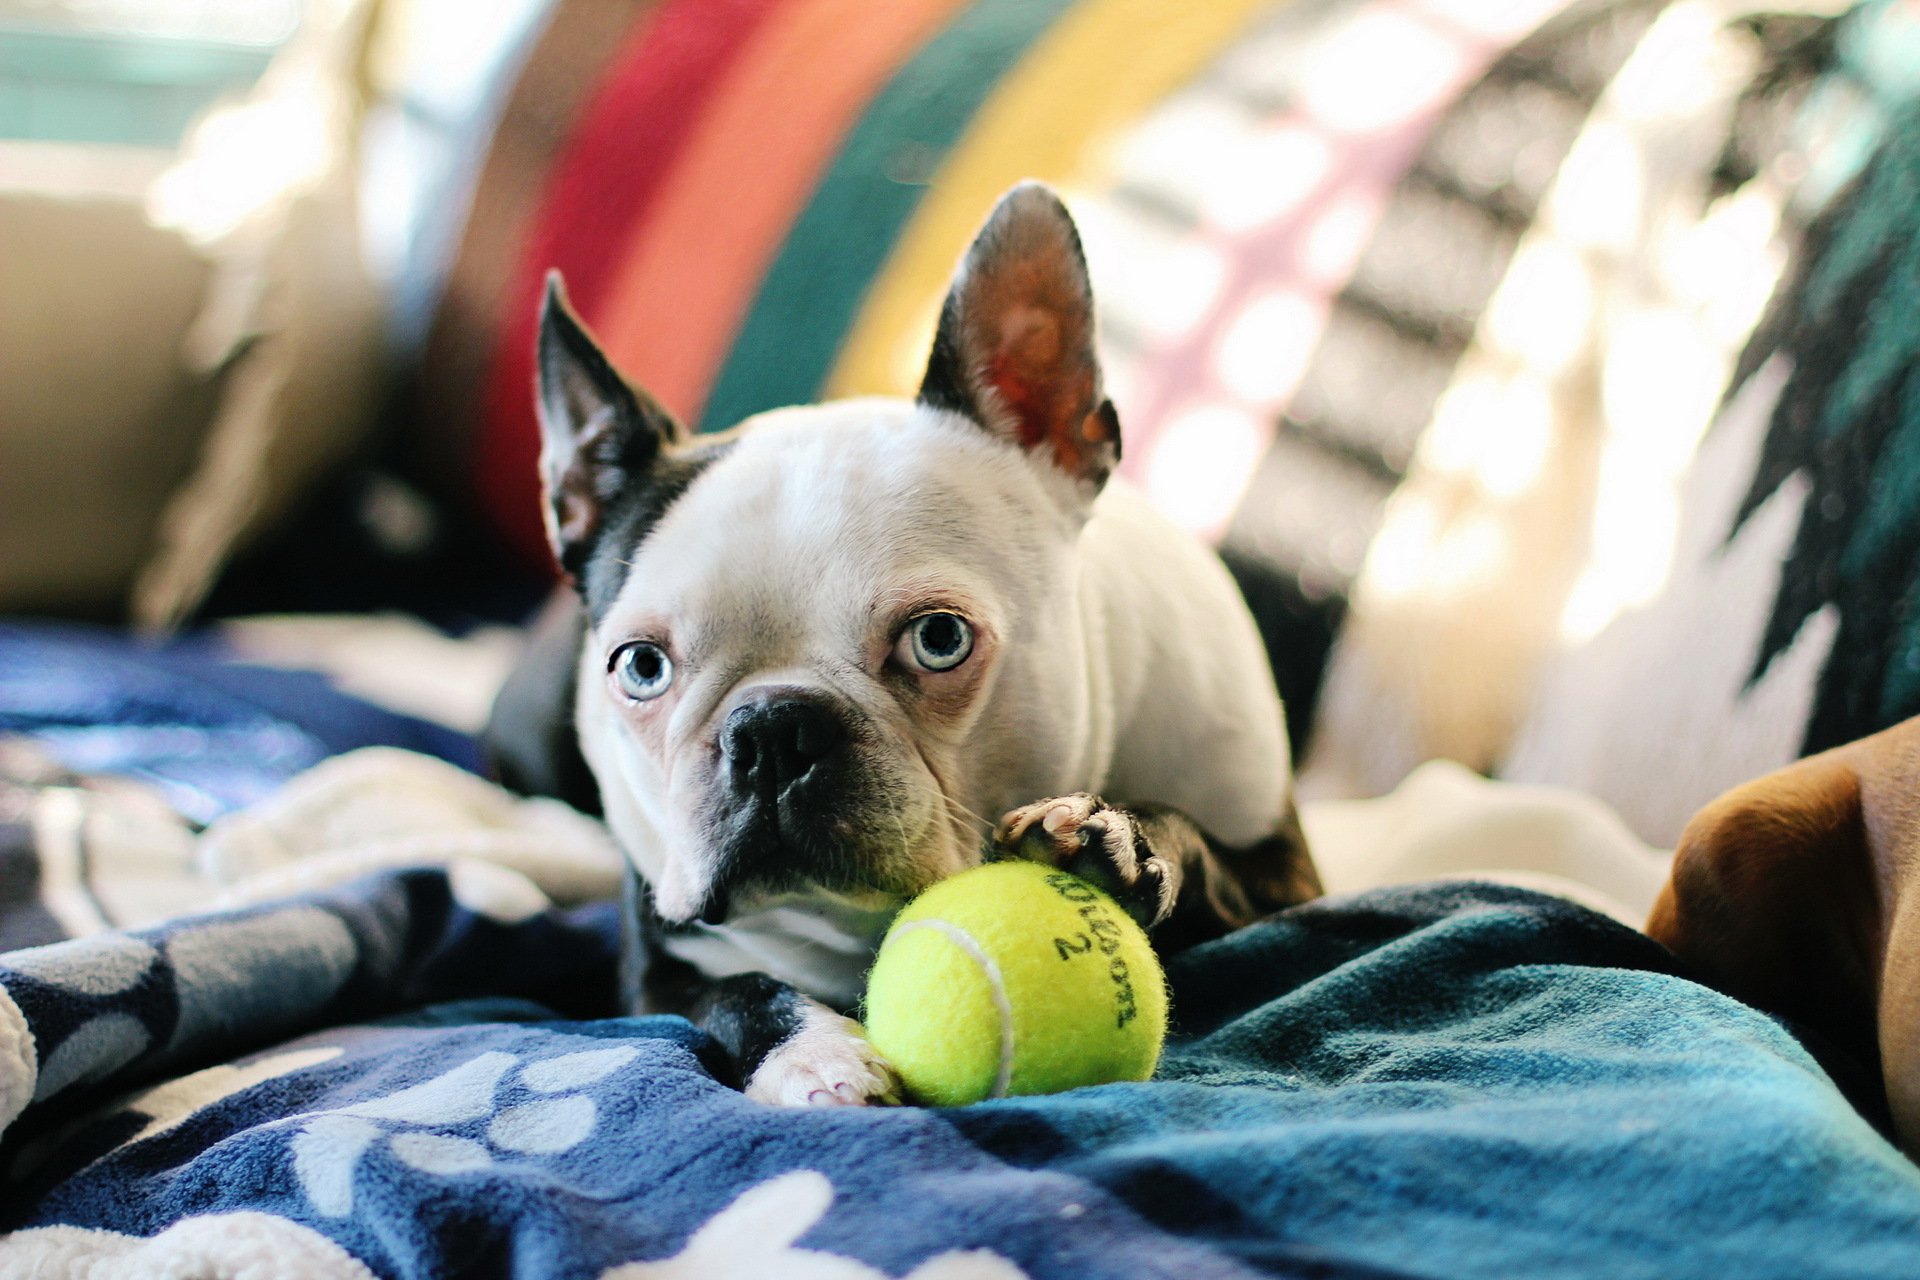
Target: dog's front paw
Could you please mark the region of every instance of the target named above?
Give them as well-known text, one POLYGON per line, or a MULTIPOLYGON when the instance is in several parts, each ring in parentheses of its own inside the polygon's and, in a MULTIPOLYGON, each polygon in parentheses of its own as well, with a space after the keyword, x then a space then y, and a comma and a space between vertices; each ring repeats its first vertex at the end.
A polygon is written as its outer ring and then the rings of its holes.
POLYGON ((799 1029, 774 1048, 755 1070, 746 1085, 745 1096, 767 1104, 785 1106, 825 1106, 896 1105, 900 1102, 898 1079, 890 1065, 866 1039, 858 1023, 809 1000, 799 1029))
POLYGON ((1180 887, 1181 871, 1177 862, 1157 855, 1131 813, 1084 792, 1047 799, 1008 812, 995 827, 992 839, 999 855, 1046 863, 1080 875, 1107 890, 1142 925, 1149 928, 1169 916, 1180 887))

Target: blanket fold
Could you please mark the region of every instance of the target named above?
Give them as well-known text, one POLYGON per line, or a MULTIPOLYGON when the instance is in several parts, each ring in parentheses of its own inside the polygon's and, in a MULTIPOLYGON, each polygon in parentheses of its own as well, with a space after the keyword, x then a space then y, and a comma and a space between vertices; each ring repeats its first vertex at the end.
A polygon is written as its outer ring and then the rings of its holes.
POLYGON ((0 955, 0 1134, 41 1127, 40 1111, 69 1112, 82 1100, 326 1025, 375 1018, 420 1005, 472 995, 533 996, 574 1013, 602 1013, 614 1007, 613 973, 618 926, 610 904, 555 911, 523 880, 504 870, 482 866, 413 870, 365 877, 332 890, 266 905, 186 918, 147 930, 103 934, 0 955))
MULTIPOLYGON (((612 938, 554 910, 503 925, 463 906, 447 868, 375 876, 324 894, 113 941, 132 987, 88 995, 95 1020, 124 999, 150 1040, 94 1081, 122 1088, 166 1057, 184 1025, 202 1050, 252 1024, 259 1050, 88 1108, 37 1101, 0 1152, 12 1182, 0 1266, 53 1257, 44 1275, 83 1274, 82 1258, 193 1246, 218 1259, 221 1233, 183 1225, 233 1222, 237 1240, 281 1232, 288 1258, 337 1250, 375 1275, 460 1274, 484 1254, 529 1275, 599 1279, 804 1273, 848 1277, 1390 1276, 1909 1277, 1920 1233, 1920 1174, 1854 1113, 1810 1054, 1774 1021, 1676 975, 1661 949, 1601 915, 1529 890, 1461 882, 1387 889, 1310 904, 1179 957, 1170 967, 1179 1031, 1155 1080, 949 1110, 806 1111, 762 1107, 714 1080, 705 1039, 679 1018, 559 1020, 547 1005, 612 967, 612 938), (195 932, 239 926, 290 937, 290 910, 333 919, 344 937, 399 946, 372 964, 390 988, 349 976, 329 995, 289 947, 237 968, 163 966, 195 932), (307 1034, 274 1044, 246 1002, 304 989, 307 1034), (142 1021, 141 1002, 170 984, 181 1008, 213 996, 244 1016, 142 1021), (364 1022, 376 1007, 484 991, 529 991, 542 1005, 486 1000, 364 1022)), ((0 976, 37 1038, 48 1024, 45 957, 0 976)))

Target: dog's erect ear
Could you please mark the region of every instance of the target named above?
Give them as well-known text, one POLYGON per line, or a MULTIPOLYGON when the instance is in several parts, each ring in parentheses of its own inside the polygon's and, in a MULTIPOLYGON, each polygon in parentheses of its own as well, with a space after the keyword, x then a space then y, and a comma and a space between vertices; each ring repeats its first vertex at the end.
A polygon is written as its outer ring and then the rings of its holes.
POLYGON ((537 404, 542 436, 541 465, 548 537, 560 566, 578 582, 588 553, 602 526, 606 505, 626 486, 637 482, 658 460, 663 449, 684 439, 684 431, 668 412, 621 377, 571 308, 557 270, 547 276, 537 351, 537 404))
POLYGON ((1061 200, 1046 186, 1028 181, 1010 190, 999 202, 962 261, 943 306, 930 360, 918 395, 922 403, 966 415, 1096 489, 1110 474, 1121 455, 1117 415, 1103 394, 1095 347, 1091 288, 1077 231, 1061 200))

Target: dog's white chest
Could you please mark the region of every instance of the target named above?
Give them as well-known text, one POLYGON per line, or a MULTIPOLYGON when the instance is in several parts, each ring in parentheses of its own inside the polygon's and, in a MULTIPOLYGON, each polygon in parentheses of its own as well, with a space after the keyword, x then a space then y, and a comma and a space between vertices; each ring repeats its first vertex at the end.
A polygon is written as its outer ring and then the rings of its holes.
POLYGON ((666 951, 714 978, 760 971, 839 1009, 852 1009, 862 996, 867 972, 888 925, 902 904, 900 900, 869 895, 854 899, 824 893, 783 895, 737 909, 722 925, 692 924, 661 939, 666 951))

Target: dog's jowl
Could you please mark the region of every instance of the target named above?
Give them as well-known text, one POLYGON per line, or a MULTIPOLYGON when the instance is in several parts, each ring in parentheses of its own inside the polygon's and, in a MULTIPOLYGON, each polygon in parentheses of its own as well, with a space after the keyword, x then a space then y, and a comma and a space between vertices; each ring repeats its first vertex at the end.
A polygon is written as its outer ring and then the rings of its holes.
POLYGON ((538 396, 548 531, 572 590, 500 700, 491 735, 506 780, 599 806, 630 859, 628 989, 635 1007, 689 1012, 717 1038, 750 1095, 779 1103, 860 1103, 893 1099, 894 1077, 846 1017, 888 918, 908 896, 989 856, 1022 856, 1061 865, 1103 881, 1167 949, 1204 939, 1319 892, 1292 813, 1290 764, 1278 697, 1253 622, 1219 561, 1113 477, 1122 452, 1119 416, 1102 391, 1090 290, 1077 232, 1057 197, 1030 183, 1002 199, 955 272, 917 399, 844 401, 763 413, 722 434, 693 437, 613 368, 552 280, 540 328, 538 396))

